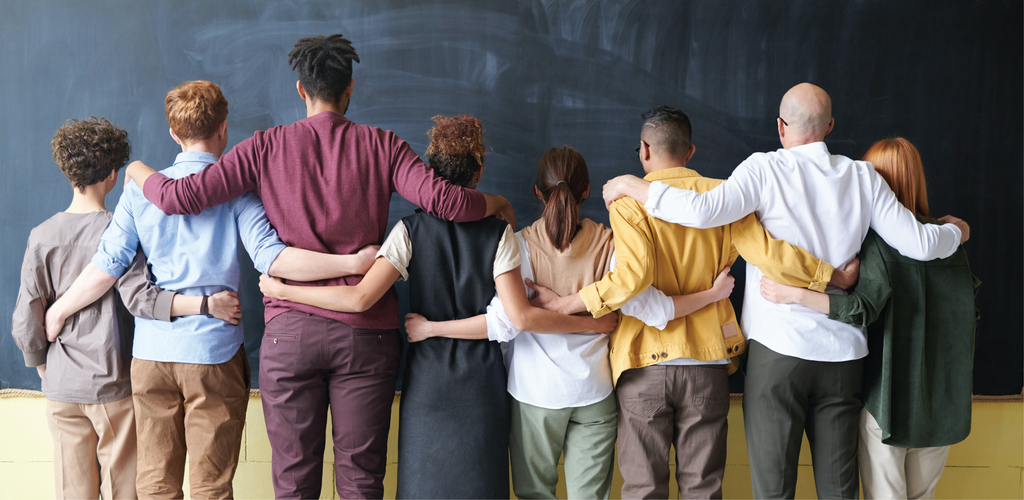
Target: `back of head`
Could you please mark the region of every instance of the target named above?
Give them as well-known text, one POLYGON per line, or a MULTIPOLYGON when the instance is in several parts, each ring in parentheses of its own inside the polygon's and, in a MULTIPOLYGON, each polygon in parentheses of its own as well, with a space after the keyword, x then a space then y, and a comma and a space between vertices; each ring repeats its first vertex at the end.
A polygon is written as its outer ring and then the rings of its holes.
POLYGON ((169 125, 180 140, 186 143, 211 137, 225 120, 228 113, 228 102, 224 97, 218 85, 204 80, 186 82, 172 89, 165 98, 165 109, 169 125))
POLYGON ((548 237, 559 251, 565 250, 571 243, 577 232, 579 225, 579 206, 590 186, 588 169, 583 157, 577 150, 567 145, 550 149, 540 159, 534 187, 540 192, 546 206, 542 215, 548 237))
POLYGON ((483 160, 485 155, 481 124, 475 117, 468 115, 449 117, 439 115, 432 118, 436 125, 427 132, 431 142, 427 150, 429 166, 441 176, 453 184, 464 187, 474 187, 477 172, 483 167, 483 160))
POLYGON ((55 161, 76 188, 81 190, 88 186, 98 183, 108 177, 111 173, 126 165, 131 153, 131 148, 127 132, 115 126, 105 119, 91 117, 87 120, 68 119, 56 133, 51 142, 51 147, 55 161))
POLYGON ((823 140, 828 131, 831 120, 831 100, 827 92, 815 85, 808 83, 801 83, 791 88, 784 96, 780 105, 780 116, 785 121, 787 126, 793 129, 796 133, 806 137, 812 142, 823 140))
POLYGON ((691 125, 688 116, 680 110, 669 106, 660 106, 644 112, 641 116, 644 121, 642 126, 641 139, 648 144, 654 154, 668 160, 685 163, 689 154, 691 142, 691 125))
POLYGON ((331 103, 339 103, 352 78, 352 62, 360 61, 350 41, 341 34, 334 34, 329 36, 306 37, 297 41, 293 49, 288 55, 289 66, 298 72, 299 80, 308 96, 315 100, 331 103))
POLYGON ((862 159, 872 163, 875 169, 887 183, 902 204, 917 215, 928 217, 928 210, 927 191, 923 167, 919 153, 915 146, 907 140, 901 137, 898 137, 879 141, 872 145, 862 159))

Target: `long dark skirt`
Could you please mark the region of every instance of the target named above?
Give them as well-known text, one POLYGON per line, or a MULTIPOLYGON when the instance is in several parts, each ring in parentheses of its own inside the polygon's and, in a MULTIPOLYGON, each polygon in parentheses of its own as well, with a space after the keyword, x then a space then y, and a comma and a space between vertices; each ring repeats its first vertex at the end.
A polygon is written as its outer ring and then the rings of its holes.
POLYGON ((459 340, 443 338, 431 338, 421 342, 410 344, 400 404, 400 415, 397 498, 509 498, 508 442, 510 427, 510 401, 506 386, 506 373, 498 343, 485 340, 459 340))

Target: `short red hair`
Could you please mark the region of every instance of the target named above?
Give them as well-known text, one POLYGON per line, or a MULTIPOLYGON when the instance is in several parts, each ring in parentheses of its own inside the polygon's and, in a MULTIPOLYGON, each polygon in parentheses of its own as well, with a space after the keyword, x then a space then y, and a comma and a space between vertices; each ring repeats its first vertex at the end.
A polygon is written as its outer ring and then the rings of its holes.
POLYGON ((880 140, 872 145, 862 159, 871 162, 876 170, 884 179, 902 204, 917 215, 927 217, 929 212, 928 205, 926 183, 920 154, 914 145, 902 137, 880 140))
POLYGON ((225 121, 228 113, 228 102, 224 97, 218 85, 208 81, 198 80, 186 82, 172 89, 167 95, 165 101, 166 113, 169 125, 181 141, 188 142, 208 138, 216 132, 221 123, 225 121))

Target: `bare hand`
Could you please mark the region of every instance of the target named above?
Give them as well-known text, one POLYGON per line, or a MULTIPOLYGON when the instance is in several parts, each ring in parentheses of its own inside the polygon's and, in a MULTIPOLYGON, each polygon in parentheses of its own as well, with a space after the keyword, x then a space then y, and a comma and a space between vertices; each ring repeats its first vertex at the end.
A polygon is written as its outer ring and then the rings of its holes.
POLYGON ((855 285, 859 277, 859 270, 860 262, 859 257, 854 257, 842 270, 838 268, 834 269, 832 277, 829 285, 843 289, 850 289, 855 285))
POLYGON ((516 228, 516 217, 511 203, 506 201, 506 206, 498 213, 497 217, 509 223, 513 230, 517 229, 516 228))
POLYGON ((799 294, 802 289, 796 287, 780 284, 762 275, 760 285, 760 289, 762 297, 771 302, 778 304, 790 304, 798 301, 799 294))
POLYGON ((62 329, 67 318, 60 314, 57 308, 51 306, 46 312, 44 325, 48 342, 55 342, 62 329))
POLYGON ((46 364, 44 362, 44 364, 36 366, 38 375, 42 380, 44 376, 46 368, 46 364))
POLYGON ((355 255, 357 262, 357 270, 352 274, 361 275, 365 275, 376 260, 376 255, 380 248, 380 245, 369 245, 359 250, 355 255))
POLYGON ((418 342, 431 337, 433 329, 433 323, 421 315, 414 313, 408 313, 405 317, 405 328, 409 342, 418 342))
POLYGON ((618 322, 618 313, 613 312, 596 319, 597 326, 594 331, 600 333, 610 334, 617 326, 618 322))
POLYGON ((236 293, 231 291, 222 291, 210 296, 207 303, 209 314, 217 318, 235 325, 239 324, 242 314, 239 300, 236 293))
POLYGON ((609 208, 611 203, 620 198, 625 197, 632 197, 643 205, 647 200, 647 193, 649 188, 650 182, 631 175, 622 175, 607 181, 603 188, 603 198, 605 203, 606 209, 609 208))
POLYGON ((130 163, 126 169, 126 185, 129 180, 134 180, 141 189, 149 175, 156 173, 156 171, 141 161, 136 160, 130 163))
POLYGON ((959 228, 962 234, 961 239, 961 244, 965 243, 969 238, 970 229, 968 224, 964 221, 960 219, 950 215, 945 216, 938 219, 938 220, 943 222, 952 224, 959 228))
POLYGON ((280 299, 280 288, 278 287, 284 286, 283 281, 279 278, 269 276, 263 273, 260 278, 260 289, 264 296, 274 298, 280 299))
POLYGON ((726 266, 719 274, 716 278, 711 289, 714 294, 715 301, 726 299, 730 297, 734 288, 735 280, 736 279, 729 274, 731 267, 730 266, 726 266))
POLYGON ((557 293, 548 288, 538 284, 528 278, 524 281, 527 286, 537 294, 530 302, 535 307, 551 310, 556 312, 560 312, 557 307, 560 297, 557 293))

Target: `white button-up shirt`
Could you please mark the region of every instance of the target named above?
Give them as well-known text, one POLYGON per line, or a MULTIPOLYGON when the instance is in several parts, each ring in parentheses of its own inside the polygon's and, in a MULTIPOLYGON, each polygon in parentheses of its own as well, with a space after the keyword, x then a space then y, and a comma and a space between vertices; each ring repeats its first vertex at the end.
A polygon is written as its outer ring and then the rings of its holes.
MULTIPOLYGON (((773 152, 753 154, 736 168, 730 178, 714 189, 703 194, 671 187, 659 182, 652 183, 645 208, 653 217, 690 227, 709 228, 733 222, 754 211, 772 236, 803 248, 838 268, 845 266, 858 252, 869 228, 873 228, 888 244, 907 257, 924 260, 949 257, 960 245, 961 231, 953 225, 925 225, 918 222, 912 213, 899 202, 885 181, 874 170, 870 163, 830 154, 822 141, 773 152)), ((761 296, 759 286, 762 272, 747 263, 745 292, 741 322, 743 331, 748 337, 781 354, 816 361, 848 361, 867 355, 866 339, 863 331, 855 326, 828 319, 827 315, 798 304, 782 305, 771 303, 761 296)), ((841 290, 829 288, 827 293, 842 294, 841 290)))

